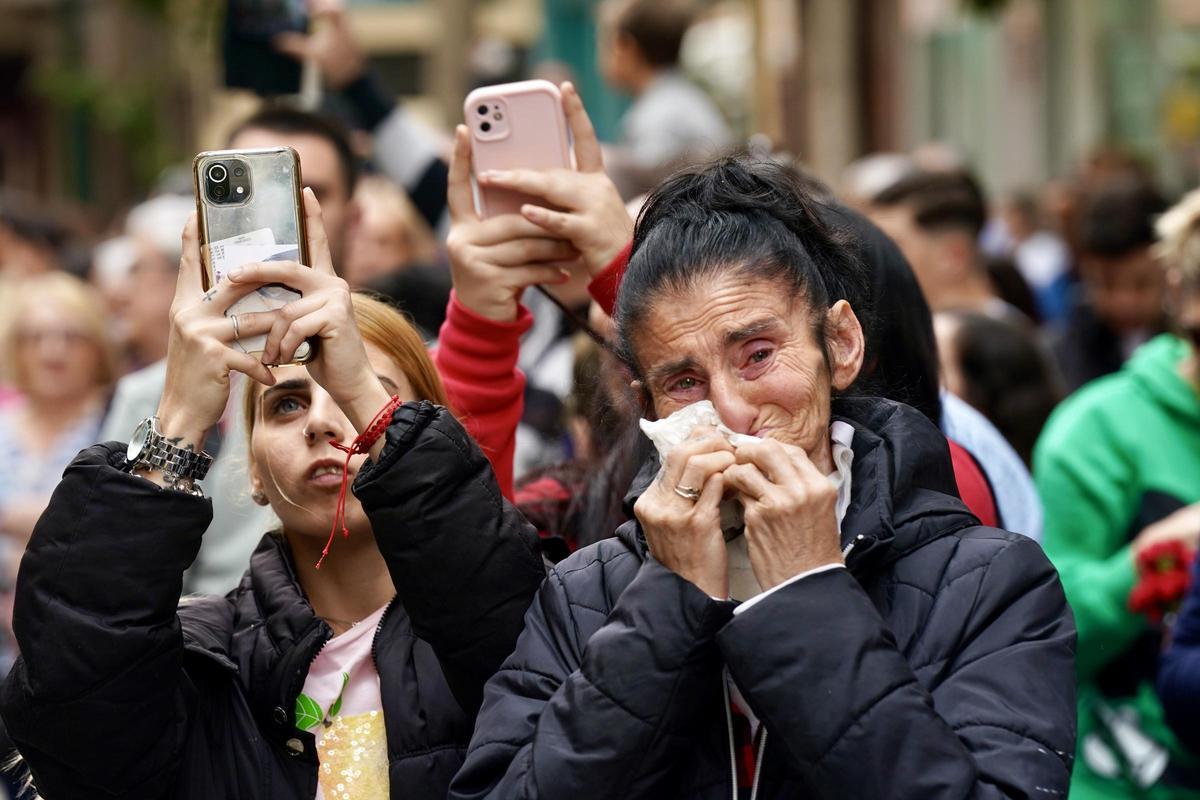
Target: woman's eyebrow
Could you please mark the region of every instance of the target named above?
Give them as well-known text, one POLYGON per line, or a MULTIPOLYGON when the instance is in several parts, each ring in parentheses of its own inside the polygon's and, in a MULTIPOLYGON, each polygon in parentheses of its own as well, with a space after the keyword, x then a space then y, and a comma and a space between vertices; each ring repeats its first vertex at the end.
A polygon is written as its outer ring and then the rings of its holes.
POLYGON ((725 346, 735 345, 769 332, 776 330, 781 327, 780 321, 774 317, 761 319, 727 332, 724 337, 725 346))
POLYGON ((399 394, 399 388, 398 384, 387 376, 377 373, 377 376, 388 390, 393 394, 399 394))
POLYGON ((310 383, 309 379, 303 378, 292 378, 279 383, 271 387, 264 391, 262 397, 264 400, 270 395, 294 391, 310 389, 310 383))
POLYGON ((664 378, 679 372, 695 369, 697 365, 695 360, 690 357, 684 357, 651 369, 647 373, 647 380, 651 382, 656 382, 664 378))

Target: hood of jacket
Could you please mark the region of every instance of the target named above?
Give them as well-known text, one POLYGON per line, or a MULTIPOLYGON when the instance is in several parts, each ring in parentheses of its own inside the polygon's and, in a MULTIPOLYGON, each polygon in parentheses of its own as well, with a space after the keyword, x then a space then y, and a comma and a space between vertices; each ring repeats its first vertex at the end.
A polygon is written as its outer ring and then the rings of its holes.
POLYGON ((1191 347, 1187 342, 1172 334, 1162 334, 1148 342, 1136 351, 1125 367, 1137 388, 1168 413, 1178 418, 1181 424, 1193 426, 1200 425, 1200 391, 1186 381, 1179 371, 1179 365, 1191 354, 1191 347))
MULTIPOLYGON (((851 497, 841 534, 843 548, 852 545, 846 564, 855 573, 882 566, 937 539, 979 523, 959 498, 947 441, 942 433, 921 413, 906 405, 881 398, 865 397, 834 398, 831 421, 841 420, 854 427, 851 497)), ((642 466, 624 500, 631 520, 619 528, 616 535, 644 558, 647 551, 644 535, 633 516, 633 505, 658 474, 659 462, 656 454, 642 466)))

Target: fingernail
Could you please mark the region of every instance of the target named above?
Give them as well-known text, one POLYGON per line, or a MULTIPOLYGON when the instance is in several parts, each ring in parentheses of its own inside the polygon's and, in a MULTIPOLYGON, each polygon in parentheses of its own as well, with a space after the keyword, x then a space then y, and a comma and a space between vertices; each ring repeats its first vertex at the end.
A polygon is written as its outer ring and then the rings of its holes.
POLYGON ((541 218, 544 214, 543 210, 539 207, 531 205, 523 205, 521 208, 521 212, 528 217, 541 218))
POLYGON ((235 279, 241 275, 244 271, 243 267, 239 265, 232 268, 228 271, 227 276, 231 279, 235 279))
POLYGON ((487 181, 503 179, 507 173, 496 170, 487 170, 482 173, 480 177, 483 180, 487 181))

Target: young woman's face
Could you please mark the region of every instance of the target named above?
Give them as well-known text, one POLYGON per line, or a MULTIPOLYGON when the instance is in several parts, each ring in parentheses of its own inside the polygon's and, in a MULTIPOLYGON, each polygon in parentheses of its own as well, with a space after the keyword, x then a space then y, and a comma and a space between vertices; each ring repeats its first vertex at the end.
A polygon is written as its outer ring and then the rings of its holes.
MULTIPOLYGON (((258 389, 255 407, 255 423, 251 439, 251 477, 254 488, 264 494, 288 534, 326 537, 332 527, 340 488, 345 453, 332 447, 333 440, 348 445, 358 434, 335 402, 310 376, 304 366, 287 366, 275 369, 276 385, 258 389)), ((378 348, 369 342, 365 344, 369 362, 390 394, 398 395, 405 401, 416 399, 409 381, 396 364, 378 348)), ((368 530, 368 522, 360 504, 348 490, 346 508, 346 524, 351 531, 368 530)), ((367 456, 358 454, 350 460, 349 479, 350 483, 367 456)))

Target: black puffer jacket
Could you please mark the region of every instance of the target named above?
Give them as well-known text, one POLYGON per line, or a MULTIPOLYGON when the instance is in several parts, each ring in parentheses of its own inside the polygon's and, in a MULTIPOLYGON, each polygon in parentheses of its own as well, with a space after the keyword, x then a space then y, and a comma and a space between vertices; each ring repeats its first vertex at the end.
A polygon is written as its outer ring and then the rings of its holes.
POLYGON ((734 618, 732 604, 716 601, 648 556, 640 531, 630 522, 615 538, 584 549, 555 566, 531 608, 515 652, 488 684, 467 761, 451 788, 453 798, 621 798, 733 798, 731 741, 723 697, 723 665, 768 731, 757 798, 864 800, 1063 797, 1067 791, 1075 740, 1074 625, 1055 571, 1033 540, 981 526, 958 500, 945 439, 924 417, 908 407, 880 400, 836 401, 833 412, 855 426, 851 505, 843 526, 849 569, 824 572, 789 585, 734 618))
MULTIPOLYGON (((124 454, 112 443, 87 449, 71 464, 34 533, 18 579, 14 626, 24 655, 4 684, 0 707, 12 738, 30 767, 38 789, 49 800, 111 798, 312 799, 317 787, 317 759, 312 735, 294 728, 293 707, 311 662, 332 632, 313 612, 295 577, 288 546, 274 534, 263 539, 241 584, 231 595, 178 602, 183 571, 195 557, 212 512, 209 501, 166 490, 120 470, 124 454)), ((449 413, 428 403, 411 403, 396 411, 379 464, 365 465, 354 482, 399 593, 375 634, 375 656, 381 684, 393 798, 442 800, 465 752, 484 683, 513 647, 526 609, 544 574, 533 529, 502 499, 487 460, 449 413)))

